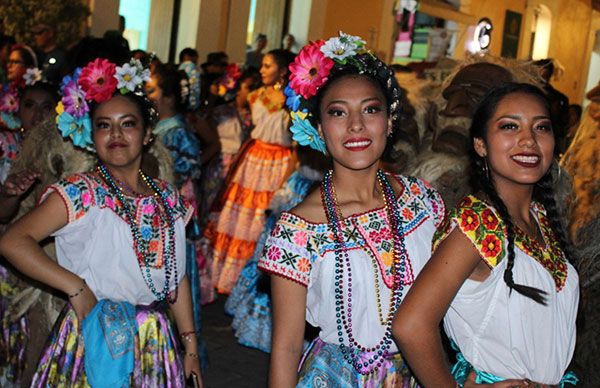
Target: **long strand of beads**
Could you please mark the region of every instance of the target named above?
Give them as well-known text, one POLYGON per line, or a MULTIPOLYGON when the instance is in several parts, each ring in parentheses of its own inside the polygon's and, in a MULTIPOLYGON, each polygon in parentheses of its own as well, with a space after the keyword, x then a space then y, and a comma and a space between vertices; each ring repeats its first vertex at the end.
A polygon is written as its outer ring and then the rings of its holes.
POLYGON ((391 322, 397 306, 401 300, 404 287, 402 283, 406 269, 405 261, 407 257, 400 211, 395 200, 394 190, 382 170, 378 170, 377 175, 394 241, 394 264, 393 269, 394 283, 384 336, 378 344, 371 348, 366 348, 358 343, 352 334, 352 282, 350 258, 344 241, 342 228, 343 224, 341 212, 338 205, 332 180, 332 171, 328 171, 325 175, 321 189, 322 200, 329 223, 333 231, 336 248, 335 280, 336 319, 340 348, 345 358, 360 374, 369 374, 380 367, 391 344, 391 322), (344 266, 348 272, 347 300, 348 312, 344 307, 343 294, 344 266), (361 363, 360 356, 356 354, 354 347, 360 352, 377 353, 361 363), (344 345, 343 328, 346 333, 349 342, 348 346, 344 345))
POLYGON ((175 262, 175 233, 173 209, 168 203, 165 196, 152 180, 150 179, 140 170, 140 174, 145 183, 151 188, 159 199, 166 214, 167 220, 167 238, 161 237, 165 242, 163 249, 163 256, 165 259, 165 283, 161 291, 157 290, 151 275, 151 268, 141 233, 138 227, 135 215, 126 201, 122 192, 117 185, 114 179, 103 164, 100 163, 97 168, 99 174, 112 190, 121 204, 125 213, 133 237, 134 247, 142 275, 148 287, 158 300, 164 300, 169 296, 170 282, 172 273, 178 279, 176 260, 175 262))

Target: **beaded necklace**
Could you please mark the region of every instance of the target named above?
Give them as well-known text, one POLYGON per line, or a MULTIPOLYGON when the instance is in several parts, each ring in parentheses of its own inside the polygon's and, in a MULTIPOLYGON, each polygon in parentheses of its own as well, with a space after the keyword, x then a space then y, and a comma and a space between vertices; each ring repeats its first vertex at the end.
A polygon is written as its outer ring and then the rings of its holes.
POLYGON ((333 232, 334 238, 336 259, 335 264, 335 283, 336 319, 339 343, 340 348, 344 357, 359 373, 366 375, 378 369, 382 364, 392 343, 391 325, 394 313, 398 305, 401 301, 404 288, 403 280, 406 269, 407 254, 405 244, 403 230, 403 221, 395 197, 393 189, 385 174, 382 170, 377 170, 377 180, 381 190, 388 221, 390 225, 393 238, 393 266, 392 270, 394 277, 391 299, 383 337, 375 347, 367 348, 357 342, 352 332, 352 283, 351 264, 343 233, 343 220, 336 196, 333 181, 333 171, 329 170, 325 175, 321 188, 322 201, 329 225, 333 232), (348 339, 349 346, 344 345, 343 331, 345 331, 348 339), (347 271, 347 283, 344 287, 344 271, 347 271), (344 304, 344 288, 347 292, 347 302, 344 304))
MULTIPOLYGON (((139 171, 140 175, 145 183, 151 188, 154 193, 155 197, 159 199, 166 216, 166 220, 168 226, 167 233, 167 239, 162 236, 165 243, 163 246, 163 256, 165 259, 165 283, 162 290, 158 291, 152 278, 151 271, 151 266, 148 259, 146 250, 141 233, 136 220, 135 214, 126 201, 122 190, 115 181, 104 164, 99 163, 96 169, 98 173, 107 184, 116 196, 124 211, 132 234, 134 250, 136 254, 142 275, 147 285, 156 298, 160 301, 172 296, 169 290, 171 275, 174 274, 175 282, 178 277, 175 256, 175 226, 173 210, 166 199, 166 194, 161 191, 153 180, 145 175, 140 169, 139 171)), ((176 300, 176 293, 172 298, 168 298, 172 301, 176 300)), ((161 217, 163 222, 165 219, 161 217)))

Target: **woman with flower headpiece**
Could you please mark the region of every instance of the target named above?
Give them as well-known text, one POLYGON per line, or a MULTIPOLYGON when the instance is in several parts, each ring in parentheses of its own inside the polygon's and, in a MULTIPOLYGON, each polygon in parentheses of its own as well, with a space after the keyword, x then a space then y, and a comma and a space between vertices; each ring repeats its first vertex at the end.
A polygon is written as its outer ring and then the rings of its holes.
POLYGON ((430 255, 432 236, 444 217, 444 205, 438 193, 420 179, 384 173, 379 166, 389 135, 398 128, 400 111, 400 90, 391 69, 364 47, 365 41, 341 32, 339 37, 311 43, 303 48, 291 66, 290 86, 286 91, 292 118, 291 130, 296 141, 331 155, 333 169, 325 173, 320 190, 311 193, 298 206, 282 214, 266 244, 258 266, 270 274, 273 310, 273 327, 270 383, 271 387, 313 386, 376 387, 415 386, 416 382, 395 346, 391 334, 392 317, 410 286, 430 255), (301 359, 305 321, 320 329, 319 336, 309 345, 301 359))
POLYGON ((25 275, 65 294, 69 302, 59 317, 41 358, 31 386, 184 386, 185 378, 193 373, 200 376, 189 281, 186 275, 185 250, 185 227, 194 210, 171 184, 150 178, 141 169, 144 146, 148 146, 157 112, 143 92, 143 82, 149 78, 149 72, 136 61, 118 67, 104 59, 97 59, 64 79, 61 87, 62 99, 57 107, 59 131, 76 145, 95 153, 98 159, 97 167, 89 172, 72 175, 48 187, 41 197, 39 205, 12 225, 0 240, 0 252, 14 267, 25 275), (50 235, 55 236, 58 262, 53 262, 37 244, 50 235), (175 321, 177 332, 166 313, 168 307, 175 321), (182 343, 185 352, 178 352, 182 343))
POLYGON ((292 157, 291 138, 288 130, 289 115, 285 107, 285 97, 283 89, 287 83, 288 65, 293 61, 294 55, 284 50, 277 49, 269 52, 263 58, 260 70, 263 86, 248 95, 253 125, 249 141, 245 143, 231 169, 223 191, 215 206, 220 212, 212 216, 205 234, 211 242, 212 252, 212 276, 213 282, 219 293, 228 294, 235 284, 242 268, 252 255, 266 219, 265 212, 275 191, 280 188, 293 166, 292 157))

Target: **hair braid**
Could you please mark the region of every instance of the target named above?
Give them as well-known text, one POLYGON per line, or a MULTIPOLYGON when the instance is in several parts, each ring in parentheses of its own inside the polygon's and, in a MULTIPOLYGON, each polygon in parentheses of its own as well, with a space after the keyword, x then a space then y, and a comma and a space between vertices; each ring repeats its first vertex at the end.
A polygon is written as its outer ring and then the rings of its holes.
POLYGON ((522 295, 532 299, 538 303, 546 305, 545 292, 537 288, 515 283, 513 276, 513 271, 515 259, 515 250, 514 245, 515 229, 507 209, 503 201, 497 193, 493 183, 486 174, 483 173, 483 159, 475 155, 474 161, 476 168, 473 175, 475 186, 479 188, 482 192, 486 194, 492 205, 497 211, 501 221, 506 225, 506 238, 508 242, 507 249, 507 263, 503 278, 509 288, 516 291, 522 295))

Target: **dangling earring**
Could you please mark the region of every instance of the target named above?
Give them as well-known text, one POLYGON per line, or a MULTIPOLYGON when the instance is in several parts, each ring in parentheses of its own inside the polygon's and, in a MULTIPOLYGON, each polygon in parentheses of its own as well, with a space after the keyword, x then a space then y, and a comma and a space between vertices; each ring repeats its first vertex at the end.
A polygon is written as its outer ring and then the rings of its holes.
POLYGON ((283 83, 281 80, 279 80, 274 84, 273 88, 278 91, 281 90, 283 83))
POLYGON ((489 169, 488 165, 487 160, 488 159, 484 158, 483 172, 485 177, 486 177, 488 181, 491 181, 490 176, 489 169))

